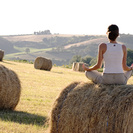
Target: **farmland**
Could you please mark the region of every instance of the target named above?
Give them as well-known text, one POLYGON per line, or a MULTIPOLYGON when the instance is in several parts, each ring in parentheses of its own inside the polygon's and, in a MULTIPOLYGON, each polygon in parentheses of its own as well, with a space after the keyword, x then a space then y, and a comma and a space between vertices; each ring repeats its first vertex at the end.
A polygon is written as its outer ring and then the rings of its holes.
POLYGON ((6 132, 15 133, 42 133, 47 130, 48 126, 47 120, 49 119, 50 112, 54 101, 63 88, 69 84, 74 81, 88 81, 83 72, 77 72, 73 71, 70 69, 59 67, 53 67, 51 71, 46 71, 34 69, 34 65, 33 64, 21 63, 10 61, 8 61, 4 60, 4 61, 0 63, 1 64, 17 73, 20 79, 22 87, 22 90, 20 100, 15 110, 16 111, 0 111, 0 132, 2 133, 6 132))

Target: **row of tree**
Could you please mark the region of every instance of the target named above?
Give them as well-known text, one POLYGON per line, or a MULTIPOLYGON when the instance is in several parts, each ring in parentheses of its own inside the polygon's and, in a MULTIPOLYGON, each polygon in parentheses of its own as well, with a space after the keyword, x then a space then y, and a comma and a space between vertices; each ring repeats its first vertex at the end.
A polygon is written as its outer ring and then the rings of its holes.
POLYGON ((34 32, 34 35, 51 35, 51 34, 50 30, 43 30, 45 31, 34 32))

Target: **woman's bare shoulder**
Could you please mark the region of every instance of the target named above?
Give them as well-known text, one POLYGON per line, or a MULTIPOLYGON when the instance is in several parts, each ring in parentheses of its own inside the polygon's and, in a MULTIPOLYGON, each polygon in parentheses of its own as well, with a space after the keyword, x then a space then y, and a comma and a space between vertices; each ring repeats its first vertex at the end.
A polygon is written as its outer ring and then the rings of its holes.
POLYGON ((100 43, 99 46, 106 47, 106 43, 100 43))
POLYGON ((99 43, 99 48, 104 49, 108 48, 107 47, 106 43, 101 43, 100 45, 99 43))
POLYGON ((99 44, 99 51, 103 52, 101 53, 104 54, 106 52, 107 48, 107 47, 106 43, 103 43, 99 44))

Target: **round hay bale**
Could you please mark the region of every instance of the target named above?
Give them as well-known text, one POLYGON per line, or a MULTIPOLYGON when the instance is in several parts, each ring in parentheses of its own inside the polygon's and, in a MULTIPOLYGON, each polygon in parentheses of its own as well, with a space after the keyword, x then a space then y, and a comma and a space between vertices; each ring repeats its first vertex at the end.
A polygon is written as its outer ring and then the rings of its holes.
POLYGON ((14 71, 11 70, 2 65, 0 65, 0 109, 9 109, 14 110, 18 103, 20 98, 21 90, 21 86, 20 81, 17 75, 14 71))
POLYGON ((47 59, 43 57, 37 57, 34 62, 34 67, 37 69, 45 70, 50 71, 52 67, 52 61, 49 59, 47 59))
POLYGON ((82 66, 84 63, 80 62, 78 64, 78 71, 84 72, 84 70, 82 66))
POLYGON ((73 62, 72 69, 73 71, 77 71, 77 62, 73 62))
POLYGON ((0 49, 0 61, 2 61, 4 56, 4 51, 0 49))
POLYGON ((66 87, 61 93, 55 102, 53 108, 51 112, 50 127, 50 133, 107 133, 133 133, 133 86, 129 85, 98 85, 91 83, 84 83, 74 82, 66 87))

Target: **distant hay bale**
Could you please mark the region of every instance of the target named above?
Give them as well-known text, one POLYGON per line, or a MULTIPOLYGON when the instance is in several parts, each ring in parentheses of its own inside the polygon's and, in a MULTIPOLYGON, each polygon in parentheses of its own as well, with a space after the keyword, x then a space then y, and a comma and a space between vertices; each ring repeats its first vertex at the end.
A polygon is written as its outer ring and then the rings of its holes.
POLYGON ((18 103, 20 98, 21 90, 21 86, 20 81, 17 75, 14 71, 11 70, 2 65, 0 65, 0 109, 9 109, 14 110, 18 103))
POLYGON ((72 70, 77 71, 76 69, 77 67, 76 68, 77 63, 75 62, 73 62, 72 69, 72 70))
POLYGON ((72 70, 76 71, 80 71, 83 72, 84 70, 82 67, 83 63, 84 64, 88 67, 88 64, 81 62, 73 62, 72 69, 72 70))
POLYGON ((43 57, 37 57, 34 62, 34 67, 37 69, 45 70, 50 71, 52 67, 52 61, 49 59, 47 59, 43 57))
POLYGON ((2 61, 4 56, 4 51, 0 49, 0 61, 2 61))
POLYGON ((55 102, 51 113, 50 128, 50 133, 107 133, 133 133, 133 86, 129 85, 98 85, 91 83, 84 83, 74 82, 66 87, 61 93, 55 102))

